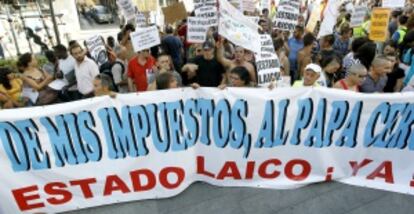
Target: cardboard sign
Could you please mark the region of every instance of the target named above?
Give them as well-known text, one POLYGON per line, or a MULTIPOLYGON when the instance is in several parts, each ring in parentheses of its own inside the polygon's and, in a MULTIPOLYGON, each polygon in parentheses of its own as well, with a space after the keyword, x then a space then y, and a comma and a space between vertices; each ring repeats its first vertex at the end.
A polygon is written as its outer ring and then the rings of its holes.
POLYGON ((260 53, 256 53, 255 56, 257 70, 258 76, 258 85, 265 87, 269 85, 273 80, 279 80, 280 76, 280 62, 276 53, 274 49, 273 42, 271 36, 267 34, 261 36, 261 49, 260 53))
POLYGON ((364 6, 356 6, 353 11, 351 18, 351 21, 350 26, 353 27, 357 27, 363 24, 365 16, 366 16, 368 9, 366 5, 362 5, 364 6))
POLYGON ((406 0, 382 0, 382 7, 387 8, 401 8, 405 7, 405 4, 406 0))
POLYGON ((133 0, 117 0, 117 4, 118 6, 121 10, 126 20, 130 20, 135 18, 136 10, 136 8, 132 1, 133 0))
POLYGON ((162 8, 163 13, 165 18, 165 23, 168 24, 172 24, 177 21, 187 18, 187 12, 185 6, 183 2, 178 2, 180 3, 175 3, 170 6, 162 8))
POLYGON ((194 10, 198 10, 199 8, 206 7, 217 7, 217 0, 194 0, 194 10))
POLYGON ((150 27, 142 28, 137 28, 135 32, 131 33, 131 39, 133 46, 135 52, 145 50, 158 45, 160 44, 160 39, 158 29, 155 25, 150 27))
POLYGON ((104 41, 102 37, 97 35, 86 40, 86 45, 88 50, 92 57, 97 63, 99 66, 107 62, 108 58, 107 52, 106 50, 104 41))
POLYGON ((388 30, 389 19, 391 14, 391 10, 387 8, 374 8, 372 12, 371 21, 370 31, 369 34, 369 39, 379 42, 385 42, 387 38, 388 30))
POLYGON ((213 18, 214 19, 208 19, 201 17, 188 17, 187 20, 187 25, 188 23, 187 30, 187 38, 188 42, 195 43, 202 43, 206 41, 207 33, 208 29, 212 26, 214 26, 217 24, 217 20, 213 18))
POLYGON ((219 0, 220 5, 219 12, 220 16, 219 23, 219 34, 232 42, 237 45, 254 52, 260 52, 260 36, 258 33, 258 25, 252 22, 249 18, 245 17, 242 13, 235 8, 226 0, 219 0))

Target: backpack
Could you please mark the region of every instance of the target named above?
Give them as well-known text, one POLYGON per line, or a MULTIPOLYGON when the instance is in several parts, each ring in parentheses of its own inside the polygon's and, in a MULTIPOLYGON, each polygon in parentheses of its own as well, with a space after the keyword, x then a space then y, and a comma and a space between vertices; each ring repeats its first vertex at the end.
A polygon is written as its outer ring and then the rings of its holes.
POLYGON ((125 71, 125 67, 124 64, 118 61, 113 62, 107 61, 99 67, 99 70, 101 74, 105 74, 109 76, 111 78, 112 82, 112 87, 113 91, 118 92, 119 92, 118 86, 116 84, 113 77, 112 70, 113 66, 117 64, 121 66, 122 70, 121 75, 123 75, 125 71))

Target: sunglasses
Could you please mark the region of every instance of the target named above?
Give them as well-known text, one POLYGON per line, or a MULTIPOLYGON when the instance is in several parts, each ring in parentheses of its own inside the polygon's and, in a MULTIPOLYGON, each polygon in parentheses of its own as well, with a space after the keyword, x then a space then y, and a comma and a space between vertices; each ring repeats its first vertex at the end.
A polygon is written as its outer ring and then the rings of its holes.
POLYGON ((201 49, 197 49, 196 52, 198 53, 202 51, 201 49))

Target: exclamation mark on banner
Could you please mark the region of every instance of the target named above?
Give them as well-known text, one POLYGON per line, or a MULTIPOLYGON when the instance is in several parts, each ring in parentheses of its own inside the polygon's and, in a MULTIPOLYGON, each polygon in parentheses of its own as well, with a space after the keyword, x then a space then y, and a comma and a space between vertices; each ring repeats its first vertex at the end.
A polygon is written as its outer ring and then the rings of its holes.
POLYGON ((328 167, 327 170, 327 174, 325 178, 326 183, 327 182, 332 181, 332 176, 334 169, 334 167, 328 167))

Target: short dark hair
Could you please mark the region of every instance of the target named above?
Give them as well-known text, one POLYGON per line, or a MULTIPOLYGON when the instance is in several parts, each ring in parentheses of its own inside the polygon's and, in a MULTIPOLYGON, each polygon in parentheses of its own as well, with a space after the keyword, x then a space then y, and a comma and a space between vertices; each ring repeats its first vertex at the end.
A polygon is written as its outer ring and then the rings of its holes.
POLYGON ((404 16, 400 16, 398 21, 399 21, 400 24, 403 25, 407 24, 408 20, 408 16, 402 15, 404 16))
POLYGON ((324 42, 326 42, 331 46, 334 44, 335 40, 335 36, 332 34, 330 34, 323 37, 324 42))
POLYGON ((341 61, 337 56, 333 55, 328 55, 330 56, 327 56, 322 59, 320 64, 321 68, 324 68, 331 63, 335 61, 338 62, 339 65, 341 65, 341 61))
POLYGON ((165 31, 166 34, 172 34, 174 31, 174 29, 170 26, 166 26, 165 31))
POLYGON ((396 18, 403 14, 403 11, 401 10, 394 10, 391 14, 393 18, 396 18))
POLYGON ((276 51, 282 48, 283 48, 284 44, 284 40, 282 38, 278 38, 273 41, 274 45, 274 48, 276 51))
POLYGON ((94 78, 101 81, 101 85, 105 87, 107 87, 111 90, 113 89, 112 86, 112 79, 109 75, 102 73, 99 74, 94 78))
POLYGON ((135 31, 135 26, 131 23, 129 23, 125 25, 123 29, 123 31, 124 33, 129 30, 131 31, 135 31))
POLYGON ((239 76, 242 81, 244 81, 245 85, 249 85, 251 81, 250 75, 247 69, 243 66, 238 66, 234 68, 229 72, 232 73, 233 73, 239 76))
POLYGON ((366 43, 367 41, 368 43, 368 39, 365 37, 361 37, 357 38, 352 41, 351 48, 352 52, 356 53, 360 47, 366 43))
POLYGON ((304 46, 308 46, 313 44, 316 39, 316 37, 311 33, 306 33, 303 39, 304 45, 304 46))
POLYGON ((18 60, 17 65, 18 67, 27 68, 29 64, 32 60, 32 54, 30 53, 25 53, 21 55, 18 60))
POLYGON ((68 42, 68 47, 69 47, 79 42, 76 40, 72 40, 68 42))
POLYGON ((343 25, 340 29, 340 33, 339 31, 340 35, 343 35, 352 31, 352 28, 347 24, 345 25, 343 25))
POLYGON ((77 43, 76 43, 74 44, 73 45, 69 47, 69 53, 72 54, 72 50, 76 48, 79 48, 83 50, 83 48, 81 47, 82 46, 77 43))
POLYGON ((301 31, 302 32, 304 32, 304 27, 300 25, 296 25, 295 29, 297 29, 301 31))
POLYGON ((57 59, 54 51, 48 50, 46 51, 45 52, 45 56, 49 62, 55 63, 57 59))
MULTIPOLYGON (((56 51, 63 52, 67 52, 67 48, 63 45, 61 44, 59 44, 55 46, 52 48, 56 51)), ((73 40, 72 42, 72 46, 74 44, 73 40)), ((76 41, 75 42, 76 44, 76 41)))
POLYGON ((175 78, 173 74, 170 72, 165 72, 158 75, 157 74, 156 80, 157 90, 161 90, 168 89, 169 87, 170 82, 175 78))
POLYGON ((398 48, 398 43, 396 41, 392 40, 387 40, 389 41, 385 42, 384 47, 389 46, 397 50, 398 48))

